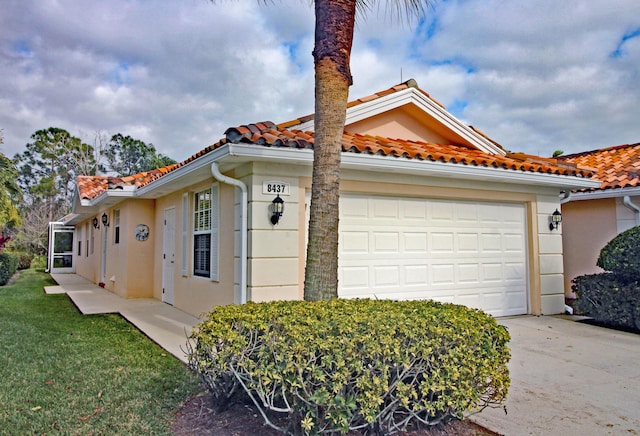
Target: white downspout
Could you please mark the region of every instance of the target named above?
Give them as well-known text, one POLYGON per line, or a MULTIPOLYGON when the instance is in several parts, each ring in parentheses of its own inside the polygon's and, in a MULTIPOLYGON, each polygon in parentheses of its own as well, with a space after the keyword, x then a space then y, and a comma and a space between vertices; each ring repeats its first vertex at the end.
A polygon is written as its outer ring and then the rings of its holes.
POLYGON ((630 209, 635 212, 635 217, 636 225, 640 225, 640 206, 637 205, 631 202, 630 195, 629 197, 628 195, 623 197, 623 204, 630 209))
POLYGON ((564 192, 560 201, 560 204, 563 204, 568 202, 572 200, 573 194, 570 190, 569 192, 564 192))
POLYGON ((247 301, 247 243, 248 235, 247 212, 248 197, 247 186, 241 181, 224 175, 220 172, 217 161, 211 164, 211 172, 214 178, 220 182, 238 187, 241 191, 241 237, 240 258, 241 262, 240 281, 240 304, 245 304, 247 301))

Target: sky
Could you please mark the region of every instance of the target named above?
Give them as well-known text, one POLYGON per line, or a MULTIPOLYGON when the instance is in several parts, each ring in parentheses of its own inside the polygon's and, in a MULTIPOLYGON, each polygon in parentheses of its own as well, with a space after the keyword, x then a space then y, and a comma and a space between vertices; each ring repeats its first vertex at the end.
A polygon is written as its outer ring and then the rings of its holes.
MULTIPOLYGON (((310 0, 273 1, 139 0, 2 0, 0 19, 0 126, 4 140, 0 152, 10 157, 24 150, 34 131, 59 126, 92 145, 97 134, 110 136, 118 132, 153 144, 158 151, 180 161, 222 138, 227 127, 264 121, 284 122, 313 112, 313 48, 314 12, 310 0)), ((383 5, 358 17, 351 59, 353 81, 349 99, 367 96, 411 78, 462 121, 479 129, 510 151, 550 156, 558 149, 566 154, 640 141, 640 0, 442 0, 433 2, 420 19, 405 20, 383 5)))

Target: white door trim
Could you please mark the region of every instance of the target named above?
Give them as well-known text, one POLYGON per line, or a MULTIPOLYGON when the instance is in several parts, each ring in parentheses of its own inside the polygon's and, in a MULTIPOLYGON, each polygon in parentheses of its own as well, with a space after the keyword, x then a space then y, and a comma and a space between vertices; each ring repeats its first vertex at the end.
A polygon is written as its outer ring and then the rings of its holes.
POLYGON ((172 207, 164 209, 163 234, 162 283, 162 301, 172 305, 174 304, 174 297, 175 285, 174 281, 175 273, 175 223, 176 219, 175 215, 176 207, 172 207))

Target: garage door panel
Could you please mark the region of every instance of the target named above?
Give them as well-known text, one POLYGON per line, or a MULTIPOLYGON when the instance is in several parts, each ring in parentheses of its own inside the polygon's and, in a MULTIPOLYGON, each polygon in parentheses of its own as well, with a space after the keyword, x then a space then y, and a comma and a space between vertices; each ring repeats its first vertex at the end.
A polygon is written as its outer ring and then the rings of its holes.
POLYGON ((524 235, 520 234, 507 233, 503 235, 503 246, 505 252, 518 253, 524 253, 525 249, 525 244, 524 235))
POLYGON ((527 255, 524 205, 408 198, 397 198, 342 194, 341 200, 339 274, 339 295, 346 298, 361 297, 404 299, 433 299, 477 307, 499 316, 527 313, 527 255))
POLYGON ((412 221, 417 222, 424 222, 427 218, 427 205, 424 201, 420 200, 410 200, 410 199, 401 203, 401 218, 406 220, 410 222, 412 221))
POLYGON ((468 264, 459 264, 457 274, 458 278, 457 283, 472 283, 476 284, 481 283, 480 270, 478 263, 470 263, 468 264))
POLYGON ((339 245, 345 254, 369 254, 369 233, 360 231, 350 231, 341 233, 340 237, 340 241, 339 245))
POLYGON ((480 235, 481 245, 481 250, 486 253, 500 253, 502 250, 502 244, 501 235, 493 233, 483 233, 480 235))
POLYGON ((479 235, 476 233, 457 233, 457 249, 459 253, 465 253, 469 254, 472 253, 477 254, 479 251, 479 235))
POLYGON ((404 275, 405 279, 404 284, 408 286, 420 286, 423 290, 428 284, 429 275, 428 272, 428 266, 423 264, 422 265, 418 264, 410 264, 404 266, 404 275))
POLYGON ((435 222, 441 222, 450 223, 454 218, 454 203, 446 201, 432 200, 427 203, 428 205, 428 219, 435 222))
POLYGON ((449 253, 453 253, 454 249, 454 232, 433 232, 431 235, 431 251, 433 252, 440 253, 444 252, 449 253))
POLYGON ((400 248, 400 234, 397 232, 372 232, 373 246, 373 254, 382 253, 398 253, 400 248))
POLYGON ((400 266, 378 266, 373 268, 372 267, 373 277, 373 286, 374 288, 390 286, 397 286, 400 281, 400 266))

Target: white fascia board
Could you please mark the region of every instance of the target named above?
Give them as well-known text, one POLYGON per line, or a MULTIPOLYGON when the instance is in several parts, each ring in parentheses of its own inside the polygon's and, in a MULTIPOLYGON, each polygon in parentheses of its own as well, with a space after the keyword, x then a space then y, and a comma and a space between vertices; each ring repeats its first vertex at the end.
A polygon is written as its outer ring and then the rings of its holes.
MULTIPOLYGON (((407 104, 413 103, 446 127, 484 152, 504 156, 506 152, 459 120, 441 106, 415 88, 407 88, 407 89, 383 96, 369 102, 364 102, 347 109, 346 125, 354 123, 402 106, 407 104)), ((292 127, 301 131, 315 130, 314 119, 292 127)))
POLYGON ((109 198, 133 198, 135 195, 135 186, 127 187, 129 189, 117 189, 109 190, 109 189, 102 193, 97 197, 89 201, 89 206, 96 206, 104 201, 109 198))
POLYGON ((571 193, 570 197, 569 202, 574 201, 594 200, 598 199, 615 198, 627 196, 640 196, 640 187, 633 187, 629 188, 620 188, 603 190, 599 190, 583 192, 579 192, 571 193))
POLYGON ((421 175, 426 176, 452 178, 518 184, 550 186, 562 188, 591 188, 599 186, 600 182, 578 177, 514 170, 509 170, 501 168, 476 166, 438 162, 411 160, 386 156, 356 155, 343 155, 342 167, 352 169, 365 169, 374 171, 421 175))
MULTIPOLYGON (((564 189, 581 189, 598 187, 600 182, 580 177, 512 170, 490 167, 482 167, 460 164, 414 160, 389 156, 369 155, 350 153, 342 153, 341 168, 371 171, 410 174, 433 177, 440 177, 519 184, 552 186, 564 189)), ((313 164, 313 151, 308 149, 295 149, 260 147, 236 144, 230 144, 228 155, 249 158, 253 160, 272 160, 282 163, 313 164)))

